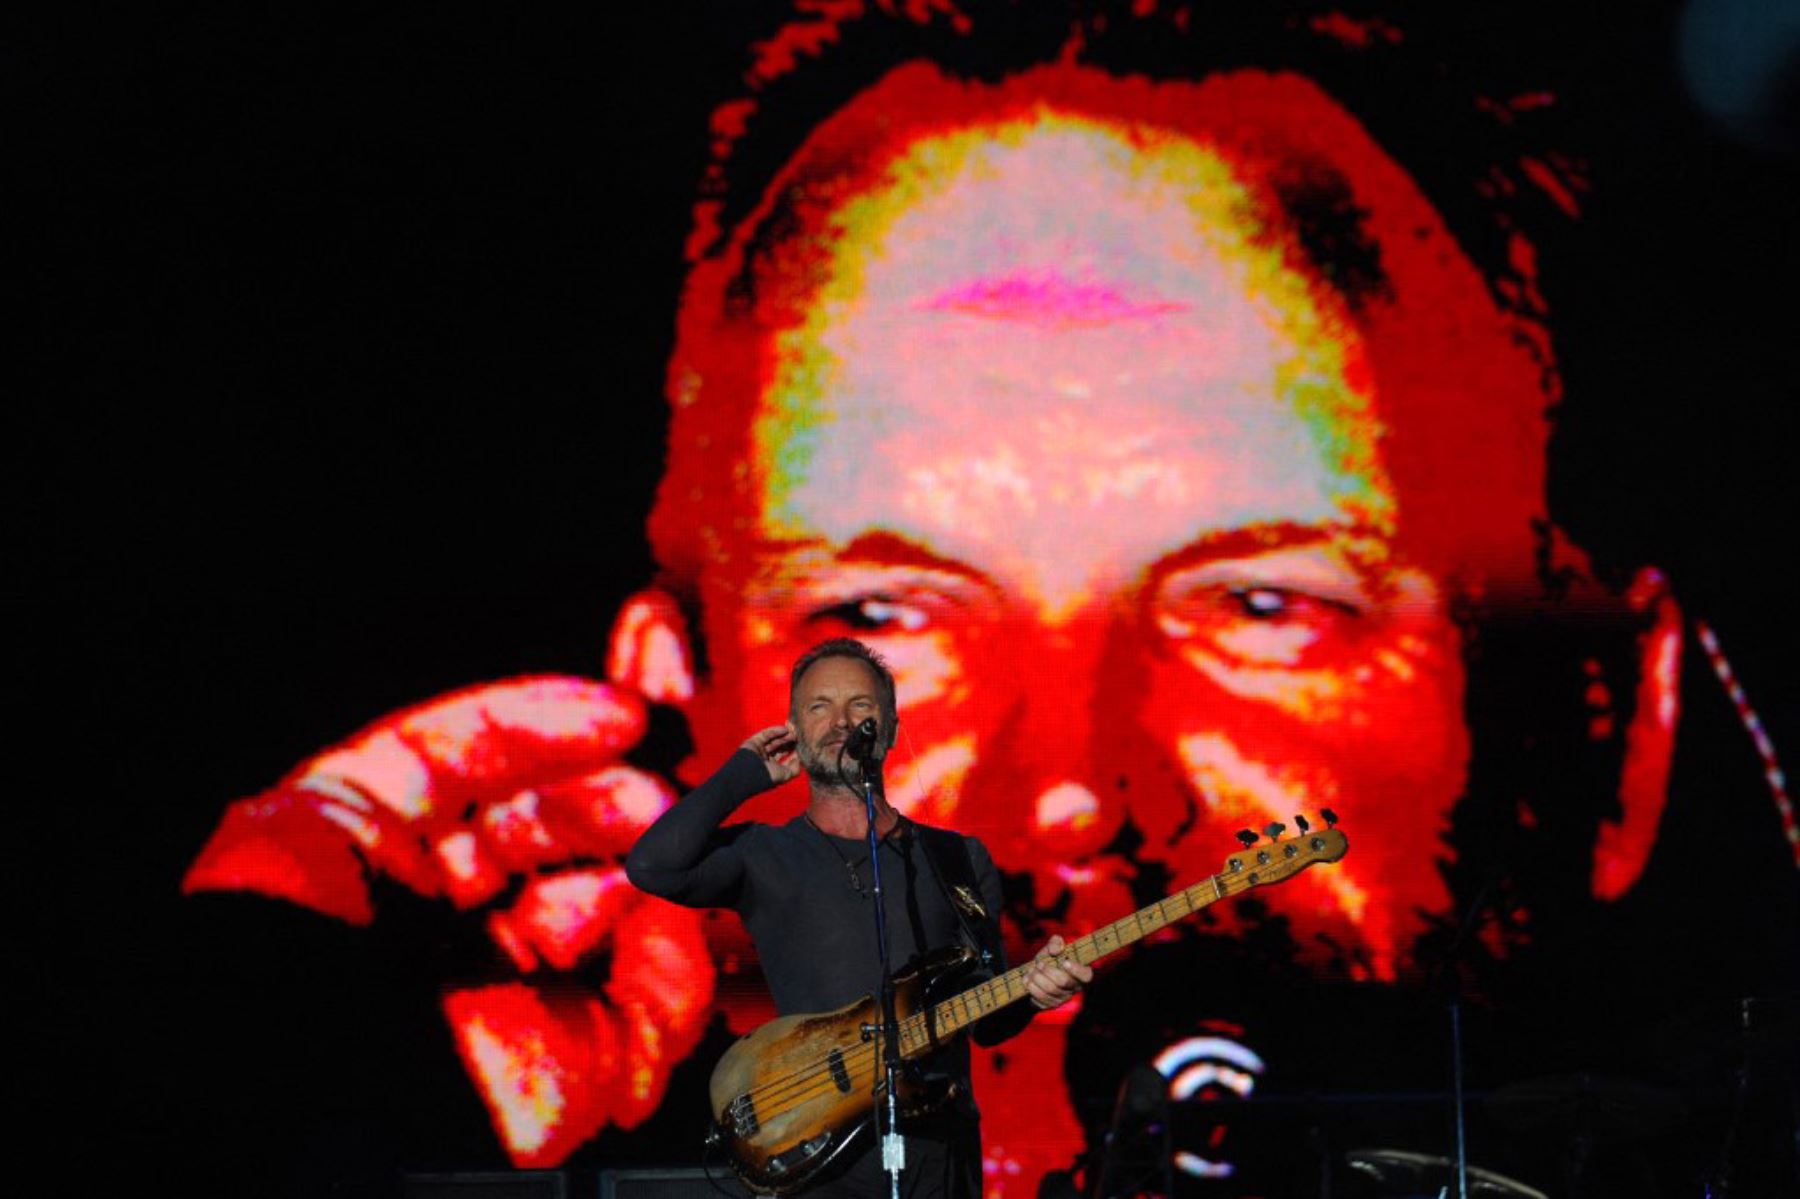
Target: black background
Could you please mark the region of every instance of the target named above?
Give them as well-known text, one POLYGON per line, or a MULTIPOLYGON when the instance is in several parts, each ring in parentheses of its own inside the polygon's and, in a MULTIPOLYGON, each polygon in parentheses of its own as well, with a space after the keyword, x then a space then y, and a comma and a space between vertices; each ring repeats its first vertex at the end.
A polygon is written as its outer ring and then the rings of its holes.
MULTIPOLYGON (((15 293, 27 302, 19 359, 33 375, 10 408, 16 552, 3 592, 24 663, 17 890, 21 984, 40 1004, 25 1037, 50 1056, 46 1159, 240 1191, 261 1175, 321 1191, 333 1177, 395 1161, 438 1169, 497 1164, 491 1134, 412 973, 424 951, 283 910, 177 898, 178 880, 230 799, 264 788, 298 759, 394 707, 470 682, 538 669, 598 675, 609 616, 651 573, 641 529, 661 463, 661 385, 707 112, 734 91, 744 45, 773 26, 765 6, 682 2, 593 8, 577 18, 438 6, 403 16, 354 8, 58 11, 21 25, 5 52, 5 88, 22 130, 11 149, 15 293)), ((1566 80, 1598 183, 1579 250, 1590 291, 1558 332, 1602 384, 1572 394, 1554 449, 1552 495, 1561 520, 1616 562, 1661 562, 1691 614, 1714 624, 1789 762, 1800 719, 1791 459, 1800 430, 1798 155, 1728 139, 1686 100, 1674 64, 1674 3, 1557 10, 1547 5, 1469 7, 1467 38, 1566 80)), ((1673 987, 1720 1000, 1794 952, 1793 871, 1743 741, 1732 773, 1686 792, 1655 870, 1673 987), (1718 975, 1702 982, 1680 968, 1701 959, 1718 975), (1729 906, 1701 899, 1728 876, 1729 906)), ((644 1137, 609 1140, 582 1160, 680 1160, 688 1130, 663 1117, 644 1137)), ((1721 747, 1736 737, 1715 694, 1710 722, 1721 747)))

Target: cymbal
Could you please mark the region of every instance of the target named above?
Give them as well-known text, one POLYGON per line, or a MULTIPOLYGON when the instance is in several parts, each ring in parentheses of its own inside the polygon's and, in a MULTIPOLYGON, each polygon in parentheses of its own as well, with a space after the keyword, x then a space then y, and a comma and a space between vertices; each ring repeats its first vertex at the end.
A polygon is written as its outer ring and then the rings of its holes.
POLYGON ((1609 1140, 1633 1139, 1657 1133, 1680 1124, 1689 1115, 1687 1105, 1675 1091, 1624 1077, 1579 1072, 1535 1078, 1497 1088, 1486 1097, 1485 1108, 1496 1120, 1522 1130, 1559 1132, 1609 1140))
MULTIPOLYGON (((1410 1195, 1435 1193, 1446 1187, 1454 1189, 1457 1183, 1456 1166, 1451 1158, 1389 1148, 1363 1148, 1350 1151, 1345 1155, 1349 1168, 1356 1173, 1372 1179, 1387 1192, 1410 1195)), ((1546 1194, 1524 1183, 1489 1170, 1468 1166, 1468 1194, 1483 1199, 1550 1199, 1546 1194)))

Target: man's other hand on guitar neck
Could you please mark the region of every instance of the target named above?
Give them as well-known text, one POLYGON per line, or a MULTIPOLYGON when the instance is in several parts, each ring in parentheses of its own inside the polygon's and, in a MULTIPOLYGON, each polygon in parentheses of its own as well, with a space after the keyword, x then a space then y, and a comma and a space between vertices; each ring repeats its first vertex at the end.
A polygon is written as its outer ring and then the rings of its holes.
POLYGON ((1032 1004, 1040 1010, 1049 1010, 1065 1003, 1093 978, 1092 968, 1079 962, 1069 952, 1063 937, 1057 935, 1052 937, 1036 955, 1026 979, 1026 985, 1032 1004))

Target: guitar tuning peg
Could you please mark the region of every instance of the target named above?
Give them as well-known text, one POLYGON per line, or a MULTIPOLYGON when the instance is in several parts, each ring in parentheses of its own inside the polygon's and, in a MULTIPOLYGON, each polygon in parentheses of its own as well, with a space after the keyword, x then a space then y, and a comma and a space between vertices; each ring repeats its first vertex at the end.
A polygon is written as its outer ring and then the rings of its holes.
POLYGON ((1264 833, 1272 840, 1278 840, 1281 833, 1286 830, 1286 825, 1279 822, 1273 822, 1264 828, 1264 833))
POLYGON ((1323 808, 1320 812, 1321 816, 1329 827, 1335 828, 1339 818, 1335 812, 1329 808, 1323 808))
POLYGON ((1253 846, 1258 838, 1258 834, 1248 828, 1240 830, 1234 834, 1235 838, 1246 848, 1253 846))
POLYGON ((1303 835, 1310 830, 1310 823, 1303 814, 1295 814, 1293 818, 1296 827, 1299 833, 1303 835))

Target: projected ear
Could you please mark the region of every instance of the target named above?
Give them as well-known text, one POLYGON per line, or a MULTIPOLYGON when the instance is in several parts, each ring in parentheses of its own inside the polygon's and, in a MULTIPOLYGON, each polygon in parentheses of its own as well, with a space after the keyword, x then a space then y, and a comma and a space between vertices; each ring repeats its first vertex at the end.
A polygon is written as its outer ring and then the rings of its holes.
POLYGON ((1679 689, 1683 639, 1682 615, 1664 574, 1653 567, 1637 572, 1624 596, 1633 611, 1644 618, 1636 648, 1635 700, 1629 725, 1624 731, 1623 759, 1619 777, 1619 818, 1601 822, 1595 853, 1592 886, 1597 898, 1618 899, 1640 877, 1653 845, 1666 801, 1679 711, 1679 689))
POLYGON ((687 624, 674 599, 665 592, 651 587, 635 594, 625 602, 613 624, 607 651, 606 669, 608 680, 630 686, 652 702, 674 704, 693 699, 695 687, 692 646, 687 624))

